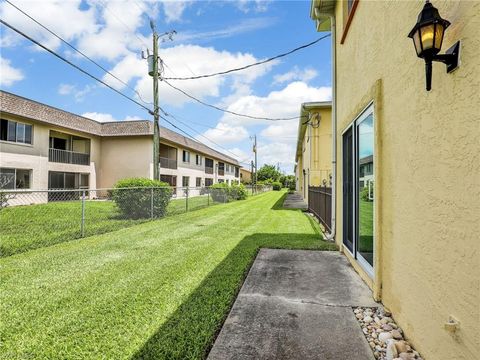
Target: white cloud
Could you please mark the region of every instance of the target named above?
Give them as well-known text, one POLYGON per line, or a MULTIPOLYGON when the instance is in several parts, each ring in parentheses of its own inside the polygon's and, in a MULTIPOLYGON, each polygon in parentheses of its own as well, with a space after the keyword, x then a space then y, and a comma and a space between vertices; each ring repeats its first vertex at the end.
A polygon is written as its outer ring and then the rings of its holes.
POLYGON ((274 76, 274 84, 280 84, 297 80, 299 80, 303 82, 307 82, 315 78, 319 74, 316 70, 312 68, 307 68, 303 70, 299 69, 297 65, 292 70, 288 72, 283 74, 279 74, 274 76))
POLYGON ((86 112, 81 115, 81 116, 95 120, 101 122, 106 122, 123 121, 136 120, 140 120, 142 119, 136 116, 128 116, 121 120, 114 118, 111 114, 107 113, 90 112, 86 112))
MULTIPOLYGON (((214 129, 209 129, 202 134, 209 139, 216 143, 222 144, 239 142, 249 137, 247 130, 241 126, 233 126, 226 124, 222 123, 218 123, 214 129)), ((200 141, 202 139, 199 137, 200 141)))
POLYGON ((234 1, 234 2, 239 10, 245 13, 249 13, 251 11, 258 13, 265 12, 268 10, 268 6, 270 5, 271 1, 272 0, 236 0, 238 1, 234 1))
POLYGON ((184 11, 188 4, 188 2, 187 1, 175 0, 165 0, 163 1, 162 1, 164 12, 166 17, 165 21, 168 23, 179 21, 180 21, 184 11))
POLYGON ((10 65, 11 61, 8 59, 0 57, 0 85, 7 87, 12 85, 16 82, 24 79, 24 75, 22 71, 10 65))
POLYGON ((74 98, 76 102, 81 102, 85 99, 86 95, 96 88, 96 86, 94 85, 85 85, 83 88, 79 89, 76 85, 70 84, 63 84, 63 83, 59 85, 58 90, 58 94, 65 96, 72 95, 74 98))
POLYGON ((61 95, 67 95, 71 94, 74 90, 75 89, 75 85, 67 84, 60 84, 58 89, 58 93, 61 95))
POLYGON ((237 23, 221 29, 209 31, 194 31, 180 32, 173 38, 177 42, 186 42, 196 40, 209 40, 221 38, 229 38, 237 35, 262 29, 270 26, 275 23, 276 19, 265 17, 255 17, 257 18, 244 19, 237 23))
MULTIPOLYGON (((303 102, 320 101, 331 100, 331 87, 311 87, 303 82, 292 82, 281 90, 270 92, 267 96, 263 97, 250 95, 241 97, 229 106, 228 110, 239 113, 272 118, 285 118, 299 116, 300 106, 303 102)), ((267 121, 242 118, 229 114, 224 114, 220 122, 234 125, 243 124, 264 124, 268 123, 267 121)))
POLYGON ((247 164, 249 163, 252 158, 253 160, 253 155, 252 153, 248 153, 237 147, 236 147, 228 149, 231 156, 233 152, 234 156, 235 154, 238 161, 246 162, 244 163, 242 163, 241 166, 245 167, 249 166, 247 164))
POLYGON ((132 6, 133 4, 127 1, 119 1, 97 2, 93 2, 101 15, 97 22, 99 23, 95 31, 91 31, 81 37, 78 43, 78 48, 90 56, 101 59, 112 61, 127 55, 132 51, 138 51, 150 43, 149 39, 145 37, 138 31, 139 27, 143 25, 144 17, 142 16, 145 9, 139 2, 139 6, 132 6))
MULTIPOLYGON (((81 0, 73 0, 69 1, 59 0, 27 1, 16 1, 15 5, 30 15, 35 17, 38 21, 68 41, 76 39, 85 34, 94 32, 97 27, 95 19, 95 9, 91 7, 87 9, 80 10, 81 0)), ((61 41, 49 33, 6 2, 0 3, 0 16, 12 25, 29 34, 35 34, 35 38, 48 47, 54 49, 59 48, 61 41)), ((20 38, 12 33, 7 31, 5 38, 2 33, 2 46, 12 46, 18 44, 20 38)))
POLYGON ((294 156, 295 152, 295 143, 287 144, 280 142, 267 143, 269 144, 259 145, 258 147, 259 167, 263 164, 275 164, 280 163, 280 167, 284 169, 293 169, 294 164, 295 160, 294 156))
MULTIPOLYGON (((213 48, 194 45, 179 45, 162 50, 162 58, 168 66, 165 70, 165 77, 186 77, 199 74, 207 74, 243 66, 258 61, 253 55, 246 53, 233 53, 226 51, 219 51, 213 48)), ((271 63, 249 69, 249 71, 235 73, 229 76, 220 76, 200 79, 193 81, 177 81, 171 80, 172 84, 182 89, 193 96, 202 99, 209 97, 218 97, 220 93, 220 88, 229 81, 233 82, 233 87, 239 89, 244 85, 248 85, 271 69, 276 63, 271 63)), ((153 98, 152 93, 152 79, 147 73, 147 65, 145 60, 125 58, 116 66, 124 68, 121 78, 126 82, 137 76, 144 74, 136 84, 135 87, 145 100, 151 102, 153 98), (129 62, 128 66, 121 65, 123 61, 129 62)), ((177 106, 193 101, 160 81, 159 88, 159 95, 162 103, 177 106)), ((249 89, 243 88, 241 94, 249 93, 249 89)))

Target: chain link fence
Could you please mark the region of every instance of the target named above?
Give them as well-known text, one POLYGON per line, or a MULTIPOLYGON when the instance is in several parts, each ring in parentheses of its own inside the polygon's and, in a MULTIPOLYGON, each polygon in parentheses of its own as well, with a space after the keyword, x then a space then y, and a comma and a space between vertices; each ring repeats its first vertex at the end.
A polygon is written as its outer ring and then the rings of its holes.
MULTIPOLYGON (((235 187, 225 188, 193 187, 159 187, 151 188, 94 189, 26 191, 0 191, 0 258, 33 249, 88 236, 105 233, 152 220, 229 202, 238 200, 240 195, 235 187)), ((254 195, 267 191, 266 187, 255 189, 248 189, 249 193, 254 195)))

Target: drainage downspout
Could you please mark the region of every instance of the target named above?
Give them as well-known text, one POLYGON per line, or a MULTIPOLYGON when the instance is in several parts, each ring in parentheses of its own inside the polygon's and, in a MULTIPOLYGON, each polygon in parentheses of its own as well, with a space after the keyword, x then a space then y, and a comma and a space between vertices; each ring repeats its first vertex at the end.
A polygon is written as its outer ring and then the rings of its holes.
POLYGON ((330 15, 331 30, 332 48, 332 95, 332 167, 332 202, 331 207, 332 211, 331 228, 330 233, 326 233, 325 236, 326 240, 335 241, 336 231, 336 173, 337 133, 336 108, 336 42, 335 19, 335 15, 330 15))

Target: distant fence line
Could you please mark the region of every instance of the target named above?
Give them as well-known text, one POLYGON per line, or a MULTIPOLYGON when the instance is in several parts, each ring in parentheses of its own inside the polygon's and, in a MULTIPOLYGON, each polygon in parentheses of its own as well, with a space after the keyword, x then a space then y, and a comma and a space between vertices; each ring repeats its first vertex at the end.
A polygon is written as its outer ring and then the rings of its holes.
MULTIPOLYGON (((143 188, 52 190, 0 190, 0 236, 2 240, 0 247, 0 257, 28 250, 74 239, 108 232, 151 220, 237 200, 239 195, 234 187, 226 188, 194 187, 165 187, 143 188)), ((272 189, 267 186, 257 186, 256 188, 248 187, 247 191, 249 195, 259 194, 272 189)))
POLYGON ((330 187, 320 186, 316 187, 311 185, 308 189, 308 210, 316 216, 325 228, 329 231, 331 231, 331 227, 332 211, 331 212, 332 188, 330 187))

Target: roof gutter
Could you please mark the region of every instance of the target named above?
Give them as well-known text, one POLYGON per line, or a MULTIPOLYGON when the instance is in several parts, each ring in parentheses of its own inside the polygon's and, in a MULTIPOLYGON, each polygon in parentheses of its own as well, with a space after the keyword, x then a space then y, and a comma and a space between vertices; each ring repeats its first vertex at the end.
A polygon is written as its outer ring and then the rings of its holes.
POLYGON ((337 178, 337 158, 336 154, 337 150, 337 123, 336 118, 337 114, 336 109, 336 35, 335 27, 336 28, 335 10, 336 0, 312 0, 310 15, 312 19, 316 21, 316 25, 317 31, 331 31, 332 74, 331 73, 332 81, 332 150, 332 198, 331 207, 332 211, 331 228, 330 232, 324 234, 326 240, 334 241, 336 234, 336 196, 337 188, 336 184, 337 178))

